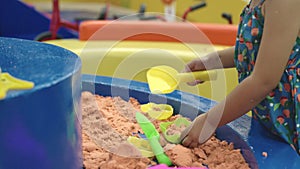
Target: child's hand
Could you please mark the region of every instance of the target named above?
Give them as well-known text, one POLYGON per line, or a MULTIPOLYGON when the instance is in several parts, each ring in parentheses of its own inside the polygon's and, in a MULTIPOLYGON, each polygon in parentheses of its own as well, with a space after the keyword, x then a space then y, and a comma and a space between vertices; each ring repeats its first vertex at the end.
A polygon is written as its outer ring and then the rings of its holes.
MULTIPOLYGON (((182 143, 184 146, 193 148, 199 146, 197 145, 204 143, 199 143, 199 137, 201 132, 205 132, 203 131, 202 130, 203 126, 205 121, 207 117, 207 113, 203 113, 196 118, 195 119, 191 125, 184 130, 181 134, 180 138, 181 140, 183 139, 182 143)), ((207 141, 206 139, 204 142, 207 141)))
MULTIPOLYGON (((182 72, 192 72, 197 71, 204 70, 206 69, 202 61, 203 60, 197 59, 195 59, 193 60, 186 65, 184 71, 182 72)), ((192 82, 188 82, 187 84, 193 86, 204 82, 205 81, 196 80, 192 82)))

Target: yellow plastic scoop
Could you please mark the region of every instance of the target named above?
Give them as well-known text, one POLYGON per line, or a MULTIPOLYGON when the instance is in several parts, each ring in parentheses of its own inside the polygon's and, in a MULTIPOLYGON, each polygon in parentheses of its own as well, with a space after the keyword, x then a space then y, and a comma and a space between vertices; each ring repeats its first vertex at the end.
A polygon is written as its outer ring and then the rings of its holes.
POLYGON ((153 157, 155 156, 148 141, 144 139, 131 136, 129 136, 127 140, 128 142, 132 144, 137 148, 138 148, 141 153, 143 157, 153 157))
POLYGON ((171 105, 165 104, 158 104, 150 102, 151 103, 143 104, 141 106, 141 110, 146 113, 152 118, 159 120, 163 120, 167 119, 173 115, 173 107, 171 105))
POLYGON ((180 82, 190 82, 196 80, 194 79, 205 81, 216 80, 217 76, 217 70, 200 71, 184 73, 179 73, 173 68, 168 66, 162 65, 161 66, 157 66, 153 67, 147 71, 147 79, 149 87, 151 92, 157 94, 165 94, 173 92, 177 87, 180 82))

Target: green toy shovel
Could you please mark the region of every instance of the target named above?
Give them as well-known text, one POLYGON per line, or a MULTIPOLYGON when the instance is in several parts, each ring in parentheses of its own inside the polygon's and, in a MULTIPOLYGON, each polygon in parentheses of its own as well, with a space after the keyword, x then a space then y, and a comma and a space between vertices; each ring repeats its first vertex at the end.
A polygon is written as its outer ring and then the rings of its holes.
POLYGON ((172 163, 168 156, 165 154, 163 149, 159 142, 159 138, 160 136, 155 127, 148 118, 141 113, 137 112, 136 115, 136 119, 138 123, 139 124, 148 140, 154 154, 156 158, 160 164, 165 164, 171 167, 172 163))

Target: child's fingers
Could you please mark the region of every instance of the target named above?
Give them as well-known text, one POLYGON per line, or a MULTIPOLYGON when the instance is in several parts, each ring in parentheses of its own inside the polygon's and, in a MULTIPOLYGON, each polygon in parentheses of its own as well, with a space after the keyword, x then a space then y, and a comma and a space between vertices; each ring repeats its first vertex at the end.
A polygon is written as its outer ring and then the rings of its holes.
POLYGON ((205 81, 198 80, 196 80, 192 82, 187 82, 188 85, 193 86, 197 85, 204 82, 205 81))
POLYGON ((183 71, 180 71, 183 73, 188 72, 192 72, 192 68, 189 64, 187 65, 186 65, 183 71))
POLYGON ((194 148, 199 146, 197 145, 199 145, 197 141, 192 141, 194 140, 190 138, 192 137, 187 136, 187 138, 186 136, 182 142, 182 146, 183 144, 185 147, 194 148))
POLYGON ((192 142, 192 138, 191 140, 188 136, 184 138, 182 142, 182 145, 186 146, 184 147, 189 147, 192 142))
POLYGON ((193 123, 191 124, 182 131, 180 136, 179 140, 182 141, 188 136, 188 134, 190 131, 192 127, 193 123))
POLYGON ((198 142, 192 142, 189 146, 190 148, 194 148, 198 147, 199 143, 198 145, 198 142))
POLYGON ((183 72, 191 72, 196 70, 194 69, 198 66, 195 65, 197 65, 196 61, 192 61, 188 63, 187 63, 185 67, 183 72))

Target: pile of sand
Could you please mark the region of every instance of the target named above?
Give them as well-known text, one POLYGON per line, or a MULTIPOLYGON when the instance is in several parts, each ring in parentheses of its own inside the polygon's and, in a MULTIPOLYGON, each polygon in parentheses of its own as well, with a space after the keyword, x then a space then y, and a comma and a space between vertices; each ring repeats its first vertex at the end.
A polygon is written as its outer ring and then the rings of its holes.
MULTIPOLYGON (((124 101, 119 97, 105 97, 97 95, 94 95, 88 92, 82 92, 82 113, 83 117, 82 122, 83 131, 82 135, 83 139, 83 149, 84 167, 88 169, 143 169, 157 164, 154 158, 143 158, 137 149, 126 141, 129 136, 133 136, 133 133, 143 132, 142 131, 135 119, 136 112, 141 112, 140 105, 136 99, 132 98, 128 101, 124 101)), ((205 143, 196 148, 187 148, 181 145, 168 144, 164 143, 165 152, 169 157, 174 165, 178 167, 199 167, 206 166, 212 169, 226 168, 235 169, 241 168, 245 169, 249 168, 243 157, 238 149, 234 149, 234 146, 224 141, 221 141, 214 137, 213 137, 205 143)), ((153 122, 160 133, 159 124, 161 121, 153 121, 153 122)), ((172 121, 181 115, 176 115, 168 119, 168 121, 172 121)))
POLYGON ((177 166, 186 167, 202 167, 206 166, 210 169, 245 169, 250 168, 241 154, 240 149, 234 149, 233 144, 229 144, 225 141, 221 141, 214 136, 205 143, 196 148, 187 148, 179 144, 166 151, 166 154, 170 157, 173 164, 177 166))

